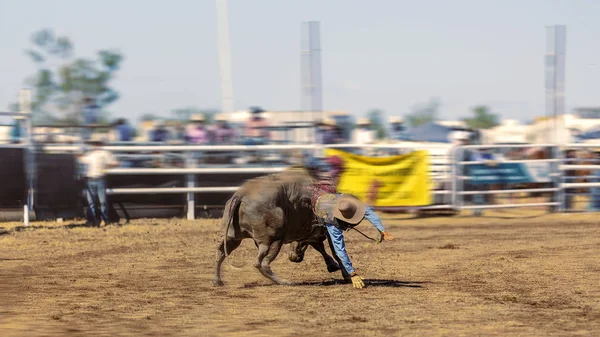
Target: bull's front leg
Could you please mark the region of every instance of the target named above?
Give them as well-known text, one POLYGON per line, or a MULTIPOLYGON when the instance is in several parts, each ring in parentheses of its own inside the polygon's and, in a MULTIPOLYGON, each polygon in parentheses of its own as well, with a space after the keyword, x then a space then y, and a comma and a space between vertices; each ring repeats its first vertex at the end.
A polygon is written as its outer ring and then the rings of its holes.
POLYGON ((326 264, 328 272, 330 273, 335 272, 340 270, 340 266, 338 264, 331 256, 327 254, 323 241, 318 241, 320 242, 313 242, 309 243, 311 247, 312 247, 321 254, 326 264))
POLYGON ((281 279, 272 272, 270 265, 272 261, 276 258, 283 244, 283 240, 275 240, 271 244, 259 243, 259 251, 255 265, 261 274, 269 279, 275 283, 281 285, 291 285, 292 283, 288 281, 281 279))

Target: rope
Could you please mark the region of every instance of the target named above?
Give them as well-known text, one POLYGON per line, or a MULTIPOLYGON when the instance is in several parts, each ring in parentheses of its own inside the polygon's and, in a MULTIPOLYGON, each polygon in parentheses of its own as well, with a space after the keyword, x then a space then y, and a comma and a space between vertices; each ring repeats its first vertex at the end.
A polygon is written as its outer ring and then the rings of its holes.
POLYGON ((366 238, 370 240, 377 242, 375 243, 380 243, 380 240, 379 239, 375 239, 371 237, 368 236, 359 230, 354 227, 352 227, 350 228, 356 231, 366 238))

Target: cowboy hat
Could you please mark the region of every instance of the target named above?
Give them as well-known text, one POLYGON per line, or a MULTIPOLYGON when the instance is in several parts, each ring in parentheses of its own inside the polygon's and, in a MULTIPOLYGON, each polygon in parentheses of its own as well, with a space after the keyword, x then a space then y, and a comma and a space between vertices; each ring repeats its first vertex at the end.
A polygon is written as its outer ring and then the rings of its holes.
POLYGON ((356 225, 362 221, 365 215, 366 209, 366 205, 361 201, 352 195, 346 194, 339 195, 330 193, 332 194, 326 194, 322 196, 317 200, 315 210, 320 216, 324 216, 327 214, 332 214, 337 219, 352 225, 356 225))
POLYGON ((358 199, 353 196, 347 194, 343 194, 337 198, 335 206, 333 210, 334 217, 338 219, 353 225, 360 223, 364 218, 366 209, 366 205, 358 199))
POLYGON ((204 119, 204 115, 200 114, 194 114, 190 117, 190 121, 195 122, 204 122, 205 118, 204 119))
POLYGON ((469 140, 469 135, 467 132, 463 131, 455 131, 452 136, 453 139, 456 140, 469 140))
POLYGON ((327 126, 331 126, 335 127, 336 125, 336 123, 334 119, 327 117, 325 118, 324 118, 317 124, 327 126))
POLYGON ((369 119, 365 118, 362 118, 358 119, 358 120, 356 124, 359 125, 370 125, 370 123, 369 119))
POLYGON ((93 144, 100 145, 104 143, 105 143, 106 140, 104 135, 95 133, 91 135, 91 136, 85 143, 89 144, 93 144))
POLYGON ((214 119, 217 122, 223 122, 227 121, 227 119, 224 113, 220 113, 216 115, 214 119))
POLYGON ((400 124, 404 123, 404 121, 402 117, 398 116, 392 116, 391 118, 390 116, 389 123, 392 124, 400 124))

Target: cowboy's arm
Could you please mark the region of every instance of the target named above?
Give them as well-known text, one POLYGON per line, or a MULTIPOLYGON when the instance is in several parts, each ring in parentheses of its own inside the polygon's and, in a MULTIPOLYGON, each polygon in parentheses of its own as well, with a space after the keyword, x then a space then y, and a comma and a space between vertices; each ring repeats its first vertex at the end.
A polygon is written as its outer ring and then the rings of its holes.
POLYGON ((380 219, 370 206, 367 206, 365 212, 365 218, 379 231, 381 235, 380 237, 380 241, 384 241, 385 240, 389 241, 394 239, 394 237, 387 232, 386 232, 382 223, 380 219))
POLYGON ((342 263, 343 267, 344 267, 348 274, 352 274, 355 270, 352 265, 345 248, 345 244, 343 235, 342 230, 331 224, 326 224, 326 227, 329 234, 336 254, 342 263))
POLYGON ((370 206, 367 206, 365 212, 365 218, 380 232, 384 232, 385 230, 383 225, 380 219, 370 206))

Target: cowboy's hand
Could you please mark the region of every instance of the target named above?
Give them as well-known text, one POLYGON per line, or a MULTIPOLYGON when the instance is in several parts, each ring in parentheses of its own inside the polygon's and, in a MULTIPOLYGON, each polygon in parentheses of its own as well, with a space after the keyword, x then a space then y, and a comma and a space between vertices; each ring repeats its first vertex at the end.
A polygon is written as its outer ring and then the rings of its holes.
POLYGON ((379 242, 387 241, 391 241, 395 239, 396 238, 387 232, 385 231, 382 232, 380 232, 380 238, 379 242))
POLYGON ((365 285, 362 277, 357 274, 355 272, 351 274, 351 278, 354 288, 361 289, 365 287, 365 285))

